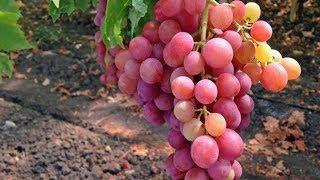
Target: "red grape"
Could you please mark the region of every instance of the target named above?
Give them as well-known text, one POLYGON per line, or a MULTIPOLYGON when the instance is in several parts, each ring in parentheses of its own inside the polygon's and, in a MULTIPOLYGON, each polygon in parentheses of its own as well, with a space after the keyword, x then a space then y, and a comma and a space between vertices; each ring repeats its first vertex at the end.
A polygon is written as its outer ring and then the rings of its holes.
POLYGON ((158 22, 154 21, 149 21, 151 22, 147 22, 144 26, 143 30, 142 31, 142 35, 149 40, 150 43, 154 44, 160 42, 159 36, 158 33, 159 28, 160 24, 158 22))
POLYGON ((150 42, 144 37, 140 36, 133 38, 130 42, 129 46, 129 50, 134 58, 139 61, 142 61, 149 57, 151 57, 150 56, 152 52, 152 46, 150 42))
POLYGON ((206 79, 203 79, 197 83, 195 87, 194 93, 196 98, 200 103, 205 104, 209 104, 213 103, 216 98, 218 93, 216 85, 210 80, 206 79))
POLYGON ((189 14, 194 15, 201 14, 204 9, 206 4, 206 0, 184 0, 184 8, 189 14))
POLYGON ((193 167, 195 166, 195 164, 192 159, 191 156, 190 152, 190 148, 189 147, 185 147, 185 148, 177 150, 174 155, 173 162, 176 168, 181 171, 183 172, 187 171, 193 167))
POLYGON ((229 42, 232 47, 234 52, 238 50, 240 47, 242 43, 242 39, 239 33, 234 31, 228 30, 229 31, 225 31, 221 36, 221 38, 222 38, 229 42))
POLYGON ((142 63, 140 67, 140 75, 143 80, 148 83, 153 84, 161 81, 164 72, 163 67, 163 66, 160 61, 154 58, 149 58, 142 62, 142 63))
POLYGON ((163 22, 162 22, 160 26, 158 31, 159 33, 159 37, 162 42, 166 44, 169 43, 173 36, 177 33, 181 31, 181 27, 180 27, 179 23, 174 20, 167 20, 163 22))
POLYGON ((217 87, 219 96, 222 97, 233 97, 237 95, 240 91, 240 83, 238 79, 233 75, 231 74, 226 73, 219 75, 219 76, 216 82, 217 87))
POLYGON ((228 176, 231 169, 231 165, 229 161, 223 160, 218 160, 218 161, 209 167, 208 171, 209 175, 212 180, 218 180, 227 179, 228 176))
POLYGON ((232 129, 236 129, 239 125, 241 121, 241 115, 237 107, 237 106, 231 99, 227 98, 221 98, 214 104, 212 112, 213 110, 213 112, 221 114, 225 119, 227 123, 227 127, 232 129))
POLYGON ((216 5, 211 8, 210 7, 209 17, 209 21, 212 26, 219 29, 224 30, 228 28, 231 24, 233 20, 233 13, 231 7, 228 6, 223 4, 220 4, 216 5))
POLYGON ((160 93, 155 99, 154 101, 156 105, 160 110, 165 111, 169 110, 173 108, 173 103, 174 97, 170 94, 164 93, 160 93))
POLYGON ((162 11, 163 14, 168 17, 172 17, 178 14, 183 7, 183 0, 160 0, 160 7, 162 11))
POLYGON ((225 40, 221 38, 214 38, 210 40, 204 45, 204 46, 202 50, 202 55, 204 58, 207 64, 214 68, 222 68, 231 62, 233 57, 233 50, 231 45, 225 40))
POLYGON ((130 94, 132 94, 130 95, 135 94, 137 85, 137 80, 130 78, 130 76, 125 73, 123 73, 119 78, 118 84, 119 88, 122 93, 130 94))
POLYGON ((205 170, 198 167, 195 167, 191 169, 186 173, 184 180, 209 180, 209 177, 206 171, 205 170))
POLYGON ((241 96, 237 96, 234 100, 240 112, 240 113, 245 114, 247 114, 253 111, 254 107, 254 102, 250 96, 248 95, 245 95, 241 96))
POLYGON ((193 82, 189 77, 183 76, 179 76, 172 81, 171 86, 172 92, 176 98, 183 100, 186 100, 192 98, 194 93, 194 88, 195 86, 193 82))
POLYGON ((232 10, 233 12, 233 16, 236 21, 241 22, 242 22, 245 14, 245 5, 242 1, 236 0, 234 1, 232 1, 231 4, 235 6, 232 10))
POLYGON ((187 72, 191 75, 197 75, 203 72, 204 70, 205 63, 204 60, 199 52, 195 51, 191 51, 184 59, 184 67, 187 72))
POLYGON ((267 41, 271 38, 272 34, 272 30, 271 26, 267 22, 260 20, 258 21, 256 21, 252 26, 251 31, 250 29, 250 34, 255 40, 263 42, 267 41))
POLYGON ((264 88, 269 91, 274 92, 278 92, 282 90, 286 87, 288 80, 288 75, 286 70, 282 65, 274 63, 273 63, 263 68, 263 70, 261 76, 261 83, 264 88))
MULTIPOLYGON (((181 149, 187 147, 189 143, 180 132, 174 129, 170 129, 168 133, 168 141, 171 146, 176 149, 181 149)), ((190 152, 189 153, 190 155, 190 152)))
POLYGON ((226 160, 235 160, 235 159, 240 157, 244 149, 244 144, 242 139, 239 135, 239 134, 235 132, 236 131, 230 129, 226 129, 224 133, 219 137, 216 138, 216 141, 219 147, 220 152, 219 157, 226 160))
POLYGON ((206 135, 204 135, 195 139, 191 147, 191 156, 194 161, 199 167, 204 168, 208 168, 216 162, 218 158, 219 153, 219 149, 217 144, 215 140, 210 136, 206 135))
POLYGON ((155 102, 147 102, 143 107, 143 113, 144 117, 151 125, 158 126, 162 125, 165 121, 162 114, 161 110, 158 109, 154 103, 155 102))

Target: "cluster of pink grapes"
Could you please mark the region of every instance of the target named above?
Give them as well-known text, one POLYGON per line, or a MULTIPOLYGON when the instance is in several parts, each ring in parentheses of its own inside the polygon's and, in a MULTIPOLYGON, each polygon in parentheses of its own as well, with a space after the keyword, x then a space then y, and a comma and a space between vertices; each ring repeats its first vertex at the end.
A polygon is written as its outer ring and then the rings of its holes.
MULTIPOLYGON (((279 52, 272 49, 266 42, 272 37, 272 29, 268 23, 259 19, 261 13, 259 5, 252 2, 245 4, 241 1, 233 1, 229 4, 220 4, 213 0, 159 0, 154 8, 154 14, 155 20, 146 23, 140 36, 133 38, 124 50, 117 46, 107 50, 98 32, 96 35, 97 61, 107 70, 100 80, 104 84, 118 85, 121 92, 132 95, 143 108, 144 118, 153 125, 160 126, 166 122, 170 128, 168 135, 168 142, 176 151, 168 157, 165 163, 166 172, 173 179, 199 180, 212 179, 239 179, 242 174, 242 167, 236 159, 240 157, 244 148, 244 143, 241 137, 241 132, 250 124, 250 115, 254 107, 254 102, 248 94, 252 85, 260 82, 265 89, 273 92, 277 92, 285 88, 287 81, 298 78, 301 72, 300 65, 293 58, 283 58, 279 52)), ((105 0, 101 0, 95 22, 99 27, 103 18, 106 4, 105 0)))

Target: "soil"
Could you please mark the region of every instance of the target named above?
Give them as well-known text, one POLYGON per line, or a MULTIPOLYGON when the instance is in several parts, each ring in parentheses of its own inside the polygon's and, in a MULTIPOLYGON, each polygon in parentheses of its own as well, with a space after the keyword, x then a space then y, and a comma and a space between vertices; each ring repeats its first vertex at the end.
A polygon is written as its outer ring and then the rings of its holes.
MULTIPOLYGON (((148 125, 143 119, 139 108, 130 97, 122 95, 115 87, 100 85, 99 77, 103 70, 95 63, 94 43, 93 34, 97 30, 92 23, 94 12, 76 14, 71 17, 65 16, 54 24, 47 14, 46 1, 34 0, 25 2, 22 8, 24 16, 22 23, 31 41, 39 46, 31 50, 12 54, 16 61, 16 72, 13 78, 5 80, 0 86, 0 179, 168 179, 164 171, 163 162, 173 150, 166 141, 167 127, 154 128, 148 125), (11 121, 15 124, 10 126, 11 121)), ((279 94, 270 94, 258 86, 254 88, 251 94, 255 102, 255 110, 252 115, 252 122, 244 135, 246 142, 245 154, 239 159, 244 167, 244 179, 318 179, 320 175, 320 120, 320 30, 320 3, 314 0, 306 1, 300 17, 294 24, 289 21, 289 1, 269 0, 258 2, 262 5, 263 15, 262 19, 270 22, 274 30, 274 34, 270 44, 285 55, 296 58, 302 66, 302 77, 295 81, 290 82, 287 88, 279 94), (286 152, 270 154, 266 153, 269 147, 265 146, 257 152, 252 152, 253 140, 259 140, 259 135, 269 136, 268 129, 265 123, 267 118, 276 118, 284 129, 286 124, 296 111, 301 114, 298 119, 306 124, 297 128, 303 133, 299 138, 307 148, 286 148, 286 152)), ((296 142, 296 137, 287 136, 286 142, 296 142)))

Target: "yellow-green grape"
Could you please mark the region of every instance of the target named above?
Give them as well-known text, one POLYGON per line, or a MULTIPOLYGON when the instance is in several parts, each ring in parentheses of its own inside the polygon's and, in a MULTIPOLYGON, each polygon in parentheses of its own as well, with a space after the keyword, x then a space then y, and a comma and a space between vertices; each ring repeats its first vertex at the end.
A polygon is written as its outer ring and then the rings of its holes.
POLYGON ((227 176, 226 180, 233 180, 235 177, 235 173, 233 169, 232 168, 229 172, 228 176, 227 176))
POLYGON ((272 49, 272 55, 275 62, 281 62, 283 57, 282 56, 280 52, 274 49, 272 49))
POLYGON ((249 21, 247 22, 253 23, 255 22, 260 18, 261 12, 260 6, 256 3, 252 2, 250 2, 245 5, 245 13, 244 20, 249 21))
POLYGON ((257 60, 263 64, 267 64, 268 62, 272 62, 273 58, 272 51, 271 47, 266 43, 261 43, 256 46, 255 57, 257 60))

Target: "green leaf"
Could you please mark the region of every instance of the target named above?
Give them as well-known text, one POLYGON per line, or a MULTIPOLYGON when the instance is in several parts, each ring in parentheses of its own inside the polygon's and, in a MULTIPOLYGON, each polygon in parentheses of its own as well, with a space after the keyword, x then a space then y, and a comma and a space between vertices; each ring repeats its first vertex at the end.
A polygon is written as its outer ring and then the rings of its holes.
POLYGON ((57 8, 59 8, 59 6, 60 0, 52 0, 52 1, 57 8))
POLYGON ((64 0, 59 3, 59 8, 57 8, 53 1, 50 1, 49 6, 49 13, 53 20, 54 21, 56 21, 62 15, 60 14, 67 13, 69 16, 75 9, 75 4, 74 0, 64 0))
POLYGON ((19 15, 20 17, 20 13, 19 9, 16 4, 14 0, 0 0, 0 11, 7 12, 15 13, 19 15))
POLYGON ((112 47, 116 45, 121 45, 119 46, 124 47, 123 43, 122 32, 122 23, 127 20, 129 7, 131 0, 109 0, 107 6, 106 15, 103 21, 103 24, 101 28, 102 35, 103 39, 107 46, 108 47, 112 47))
POLYGON ((60 18, 61 14, 68 13, 66 14, 71 15, 74 11, 79 9, 79 10, 83 11, 87 10, 90 5, 92 4, 94 5, 98 3, 98 0, 61 0, 63 1, 57 0, 49 0, 49 13, 53 20, 54 21, 58 20, 60 18))
POLYGON ((81 9, 79 10, 85 11, 90 5, 90 1, 92 0, 75 0, 75 3, 76 9, 81 9))
POLYGON ((0 38, 1 36, 0 45, 0 50, 5 51, 7 52, 31 48, 31 46, 26 39, 23 33, 20 29, 20 27, 17 23, 18 18, 19 20, 19 15, 15 13, 5 12, 0 11, 0 38))
POLYGON ((0 54, 0 80, 2 76, 6 76, 11 77, 11 76, 13 72, 13 66, 11 61, 10 60, 8 55, 1 53, 0 54))
POLYGON ((147 12, 144 17, 141 18, 139 22, 139 24, 135 30, 134 35, 136 36, 141 33, 142 30, 146 22, 147 22, 153 19, 153 9, 158 0, 144 0, 144 1, 147 6, 148 7, 147 12))
POLYGON ((130 32, 131 38, 132 38, 136 28, 137 28, 139 22, 141 18, 145 16, 147 12, 148 8, 148 7, 144 2, 144 0, 132 0, 132 8, 131 8, 129 13, 129 17, 131 24, 131 34, 130 32))
POLYGON ((132 37, 140 34, 143 27, 146 22, 152 19, 153 15, 153 8, 157 0, 109 0, 105 18, 104 19, 101 29, 102 36, 105 43, 109 48, 118 45, 124 48, 124 42, 129 42, 132 37))

